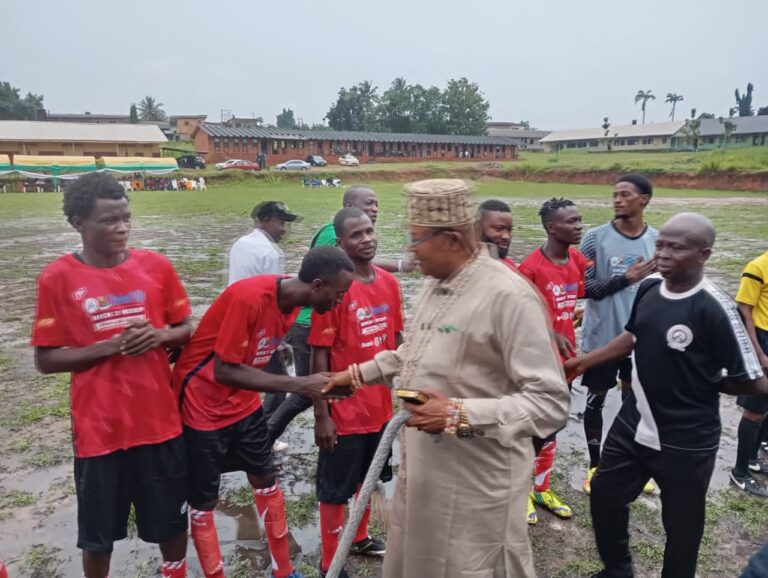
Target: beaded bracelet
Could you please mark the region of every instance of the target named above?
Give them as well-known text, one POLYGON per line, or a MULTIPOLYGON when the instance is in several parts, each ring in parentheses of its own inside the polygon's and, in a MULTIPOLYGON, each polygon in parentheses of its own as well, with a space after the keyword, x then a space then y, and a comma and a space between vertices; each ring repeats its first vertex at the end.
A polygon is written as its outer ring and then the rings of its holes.
POLYGON ((456 398, 450 398, 449 415, 446 419, 446 423, 444 433, 451 435, 456 435, 457 429, 460 420, 460 416, 462 401, 456 398))
POLYGON ((353 389, 357 390, 362 388, 363 386, 362 376, 359 364, 354 363, 349 367, 351 379, 353 389))

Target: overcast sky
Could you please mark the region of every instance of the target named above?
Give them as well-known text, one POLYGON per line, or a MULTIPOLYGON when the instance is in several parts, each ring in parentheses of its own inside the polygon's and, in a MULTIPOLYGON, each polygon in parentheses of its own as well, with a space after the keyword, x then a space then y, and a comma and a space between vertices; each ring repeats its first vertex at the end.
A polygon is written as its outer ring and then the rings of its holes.
POLYGON ((725 116, 734 102, 734 88, 754 82, 754 106, 768 106, 768 0, 421 0, 336 0, 292 1, 239 0, 212 2, 168 0, 99 1, 77 0, 4 0, 0 9, 4 50, 0 66, 0 77, 23 90, 43 94, 49 112, 127 113, 131 102, 151 94, 163 103, 168 114, 206 114, 217 122, 224 108, 239 116, 260 116, 271 123, 284 106, 308 123, 321 122, 340 87, 370 79, 383 93, 394 77, 403 76, 410 82, 443 87, 448 78, 466 77, 479 84, 491 104, 490 113, 494 121, 528 120, 537 128, 558 129, 599 126, 606 114, 614 125, 629 123, 641 113, 632 100, 638 89, 653 90, 658 100, 648 103, 647 122, 667 121, 669 106, 662 101, 668 92, 683 94, 678 119, 692 108, 725 116))

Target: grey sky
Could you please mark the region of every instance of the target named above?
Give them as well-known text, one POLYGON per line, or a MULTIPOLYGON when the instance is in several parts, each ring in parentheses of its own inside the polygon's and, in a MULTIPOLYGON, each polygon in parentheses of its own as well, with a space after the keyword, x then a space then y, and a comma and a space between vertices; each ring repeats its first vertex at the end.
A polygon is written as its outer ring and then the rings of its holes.
POLYGON ((495 121, 528 119, 536 128, 555 129, 597 126, 607 114, 614 125, 641 118, 633 98, 638 89, 652 89, 658 100, 648 103, 647 122, 668 120, 669 106, 663 102, 668 91, 685 95, 676 118, 689 115, 691 107, 724 116, 734 104, 733 90, 755 84, 754 106, 768 106, 768 2, 761 0, 396 0, 365 1, 337 0, 276 2, 237 0, 225 2, 158 0, 111 1, 5 0, 0 11, 4 49, 0 77, 23 90, 44 94, 46 107, 53 112, 127 113, 130 103, 150 94, 164 103, 168 114, 206 114, 216 122, 223 107, 240 116, 261 116, 270 123, 285 105, 308 123, 321 121, 340 88, 369 79, 383 92, 394 77, 403 76, 410 82, 443 87, 448 78, 465 76, 478 83, 491 103, 490 113, 495 121))

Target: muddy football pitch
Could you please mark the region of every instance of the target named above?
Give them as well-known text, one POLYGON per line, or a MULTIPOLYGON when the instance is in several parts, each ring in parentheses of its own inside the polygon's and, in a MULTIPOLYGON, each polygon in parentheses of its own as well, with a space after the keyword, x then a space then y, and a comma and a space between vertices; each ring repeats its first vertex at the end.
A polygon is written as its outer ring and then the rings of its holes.
MULTIPOLYGON (((60 193, 0 194, 0 287, 2 294, 0 325, 0 557, 8 563, 12 576, 73 577, 82 576, 76 543, 76 516, 69 423, 68 376, 42 376, 36 373, 28 343, 34 306, 35 280, 41 269, 60 255, 77 250, 80 239, 62 216, 60 193)), ((251 229, 250 210, 261 200, 282 200, 304 218, 293 225, 284 243, 288 273, 295 273, 315 231, 339 210, 343 189, 302 187, 300 182, 278 178, 214 186, 205 191, 147 191, 131 193, 133 216, 132 246, 162 252, 172 260, 192 300, 195 323, 226 284, 226 254, 233 241, 251 229)), ((588 463, 581 419, 585 394, 577 382, 574 391, 571 419, 559 439, 553 487, 574 510, 574 518, 565 522, 539 509, 539 524, 529 530, 540 578, 587 576, 600 569, 591 529, 587 496, 580 490, 588 463)), ((734 296, 743 265, 768 249, 768 194, 664 189, 657 191, 646 213, 647 222, 657 227, 673 214, 684 210, 705 213, 715 224, 719 236, 706 273, 734 296)), ((700 557, 700 577, 734 577, 749 557, 768 537, 768 503, 744 495, 728 487, 728 471, 734 461, 739 414, 731 398, 722 397, 723 438, 710 491, 707 525, 700 557)), ((589 228, 611 218, 610 187, 595 185, 543 184, 490 180, 477 183, 477 198, 499 198, 511 204, 515 223, 511 257, 518 262, 543 241, 544 236, 536 212, 544 199, 565 196, 577 203, 589 228)), ((291 446, 281 461, 281 483, 285 492, 296 565, 306 576, 317 576, 319 535, 314 488, 315 453, 311 411, 296 419, 284 438, 291 446)), ((270 560, 244 475, 227 475, 217 522, 229 578, 263 575, 270 560)), ((642 496, 631 509, 632 548, 640 578, 658 575, 663 555, 664 537, 657 496, 642 496)), ((402 185, 390 183, 371 183, 379 196, 379 255, 399 258, 405 252, 402 185)), ((158 576, 158 548, 140 542, 131 527, 131 538, 116 544, 110 577, 158 576)), ((353 576, 379 576, 379 563, 360 558, 351 560, 348 568, 353 576)), ((611 391, 606 407, 606 429, 620 404, 619 391, 611 391)), ((375 533, 386 532, 386 504, 375 509, 375 533)), ((407 302, 419 284, 418 274, 401 278, 407 302)), ((191 543, 188 552, 191 577, 202 577, 191 543)))

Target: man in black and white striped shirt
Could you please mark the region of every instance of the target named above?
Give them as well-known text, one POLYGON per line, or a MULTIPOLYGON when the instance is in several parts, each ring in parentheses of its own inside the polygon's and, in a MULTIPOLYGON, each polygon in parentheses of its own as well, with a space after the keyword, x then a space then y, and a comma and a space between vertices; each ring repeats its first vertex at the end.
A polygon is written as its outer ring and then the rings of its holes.
POLYGON ((698 214, 682 213, 669 220, 661 229, 656 244, 655 260, 658 272, 640 285, 625 332, 603 347, 565 364, 569 378, 593 366, 633 354, 632 388, 606 439, 600 461, 592 482, 591 509, 598 549, 606 568, 595 576, 603 578, 628 578, 633 576, 628 533, 629 504, 636 499, 651 476, 661 488, 662 516, 667 536, 662 578, 694 578, 699 547, 704 527, 706 495, 720 439, 719 393, 737 394, 765 390, 768 386, 735 303, 721 289, 704 276, 704 264, 711 254, 716 234, 709 220, 698 214))

